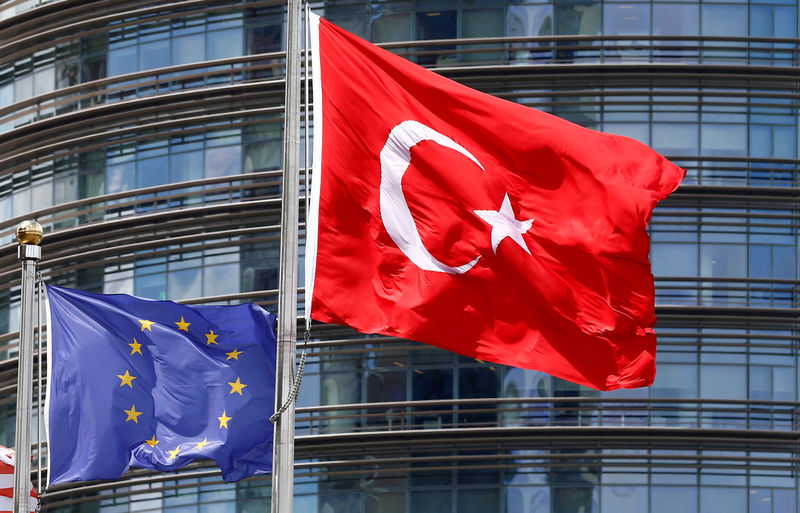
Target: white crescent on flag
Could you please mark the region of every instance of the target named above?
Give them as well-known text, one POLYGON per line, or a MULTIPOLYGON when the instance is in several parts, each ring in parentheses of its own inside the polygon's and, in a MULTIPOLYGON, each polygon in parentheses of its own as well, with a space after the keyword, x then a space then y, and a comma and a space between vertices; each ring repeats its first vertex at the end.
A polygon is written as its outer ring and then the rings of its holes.
POLYGON ((392 129, 380 154, 381 171, 380 194, 380 209, 382 220, 387 232, 398 247, 415 265, 424 270, 442 272, 452 274, 463 274, 473 267, 479 260, 480 256, 469 262, 458 266, 449 266, 440 261, 430 253, 423 243, 405 198, 402 188, 402 179, 411 162, 410 150, 415 145, 423 141, 429 140, 458 152, 469 158, 484 171, 485 169, 477 159, 463 147, 444 135, 423 124, 413 120, 408 120, 398 124, 392 129))

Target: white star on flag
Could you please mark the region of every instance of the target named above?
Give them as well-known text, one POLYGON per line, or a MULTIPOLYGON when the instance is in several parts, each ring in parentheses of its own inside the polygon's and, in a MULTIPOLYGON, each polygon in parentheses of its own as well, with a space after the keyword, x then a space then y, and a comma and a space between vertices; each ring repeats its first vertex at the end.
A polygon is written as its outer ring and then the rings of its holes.
POLYGON ((491 237, 493 250, 496 254, 498 245, 504 238, 509 237, 513 240, 529 254, 531 253, 521 235, 531 228, 534 219, 531 219, 523 221, 516 219, 507 193, 506 193, 499 211, 487 210, 475 210, 474 213, 484 221, 492 226, 491 237))

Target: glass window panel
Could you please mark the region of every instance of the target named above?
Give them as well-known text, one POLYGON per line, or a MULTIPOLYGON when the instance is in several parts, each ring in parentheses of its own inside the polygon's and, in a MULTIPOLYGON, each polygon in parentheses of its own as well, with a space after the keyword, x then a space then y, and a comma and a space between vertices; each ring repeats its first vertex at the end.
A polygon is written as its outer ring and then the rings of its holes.
POLYGON ((657 372, 655 381, 652 387, 652 393, 655 398, 697 398, 697 366, 690 364, 662 364, 657 365, 657 372))
POLYGON ((166 278, 165 273, 154 273, 156 274, 137 275, 134 280, 134 285, 135 295, 142 297, 153 299, 164 300, 167 298, 166 293, 166 278))
POLYGON ((13 197, 13 213, 14 217, 20 216, 31 212, 31 191, 29 187, 15 191, 13 197))
POLYGON ((795 7, 786 7, 774 6, 774 24, 773 33, 767 35, 768 37, 785 38, 792 38, 796 37, 796 24, 795 24, 797 8, 795 7))
POLYGON ((795 376, 794 369, 787 367, 773 367, 773 391, 774 391, 772 399, 778 401, 795 401, 796 380, 795 376))
POLYGON ((55 89, 55 66, 48 66, 39 70, 34 73, 34 96, 42 95, 52 91, 55 89))
POLYGON ((788 512, 796 507, 797 493, 796 489, 773 489, 773 499, 774 505, 773 512, 775 513, 787 511, 788 512))
POLYGON ((653 5, 653 35, 697 35, 699 32, 699 6, 692 4, 658 3, 653 5))
POLYGON ((438 513, 451 511, 451 492, 448 490, 440 491, 411 491, 411 506, 410 511, 417 513, 438 513))
POLYGON ((749 152, 752 157, 771 157, 773 148, 772 137, 772 131, 770 126, 760 125, 750 125, 749 129, 750 131, 750 148, 749 152))
POLYGON ((601 513, 639 513, 647 511, 647 488, 642 486, 603 486, 601 490, 601 513))
POLYGON ((243 51, 242 31, 239 29, 227 29, 208 33, 206 52, 209 60, 223 59, 242 55, 243 51))
POLYGON ((44 180, 35 183, 31 188, 31 203, 30 207, 32 211, 43 209, 53 205, 53 188, 52 179, 44 180))
POLYGON ((412 29, 411 16, 407 13, 394 14, 386 13, 381 13, 369 19, 369 24, 371 37, 371 41, 376 43, 394 41, 407 41, 411 39, 412 29))
POLYGON ((650 513, 697 513, 697 487, 680 487, 652 486, 650 490, 650 513))
POLYGON ((164 184, 168 182, 169 176, 168 165, 169 159, 165 156, 153 158, 144 159, 137 161, 137 171, 136 178, 137 188, 145 188, 164 184))
POLYGON ((548 36, 553 34, 553 9, 552 5, 509 5, 507 8, 506 31, 508 36, 514 37, 521 36, 548 36))
POLYGON ((19 102, 32 97, 34 93, 33 74, 26 74, 26 75, 16 78, 14 82, 15 90, 15 101, 19 102))
POLYGON ((201 151, 196 151, 170 155, 170 167, 169 171, 170 177, 170 183, 174 183, 193 180, 202 179, 204 175, 204 153, 201 151))
POLYGON ((172 64, 177 65, 203 61, 205 58, 205 33, 177 37, 172 40, 171 53, 172 64))
POLYGON ((168 275, 168 297, 172 300, 178 300, 190 298, 197 298, 202 296, 202 288, 200 268, 186 269, 176 271, 171 271, 168 275))
POLYGON ((5 107, 14 103, 14 82, 10 82, 0 87, 0 107, 5 107))
POLYGON ((500 506, 499 489, 476 490, 464 489, 463 488, 458 490, 457 505, 457 511, 460 513, 486 513, 490 511, 498 511, 500 506))
POLYGON ((656 276, 697 276, 698 272, 697 244, 690 244, 653 243, 651 246, 651 258, 653 273, 656 276))
POLYGON ((753 278, 771 278, 771 246, 761 245, 751 245, 749 248, 749 276, 753 278))
POLYGON ((732 277, 743 278, 747 276, 747 247, 744 245, 722 244, 704 244, 701 246, 700 263, 701 270, 700 275, 707 277, 732 277))
POLYGON ((724 156, 745 155, 747 147, 747 125, 721 124, 711 124, 707 123, 702 125, 701 134, 701 151, 703 155, 720 156, 724 156))
POLYGON ((795 279, 797 275, 796 271, 797 267, 796 258, 796 248, 793 246, 774 246, 772 257, 772 277, 780 279, 795 279))
POLYGON ((771 400, 771 368, 767 366, 754 366, 749 367, 749 399, 754 400, 771 400))
POLYGON ((61 204, 73 201, 79 199, 78 192, 78 175, 71 175, 69 176, 62 176, 54 179, 54 204, 61 204))
POLYGON ((796 147, 796 128, 793 126, 775 126, 773 129, 773 141, 772 156, 779 158, 795 158, 797 154, 796 147))
POLYGON ((702 487, 700 490, 700 510, 705 513, 746 513, 748 503, 747 498, 747 487, 702 487))
POLYGON ((723 365, 705 364, 700 367, 700 396, 705 399, 740 399, 746 396, 746 377, 745 373, 746 367, 737 365, 723 365))
POLYGON ((702 6, 702 35, 725 36, 746 36, 748 32, 748 16, 747 7, 742 5, 723 5, 707 4, 702 6))
POLYGON ((556 35, 599 35, 601 28, 601 12, 599 4, 564 4, 556 3, 555 11, 556 29, 556 35))
POLYGON ((170 41, 166 39, 158 41, 154 41, 142 44, 140 45, 138 70, 147 70, 170 66, 170 41))
MULTIPOLYGON (((462 20, 461 37, 466 38, 503 36, 505 31, 504 22, 504 14, 503 10, 495 8, 488 9, 474 9, 462 11, 462 20)), ((492 52, 470 52, 461 54, 461 60, 464 62, 498 62, 502 60, 503 52, 497 51, 492 52)), ((497 45, 487 44, 489 45, 469 45, 469 49, 490 48, 497 45)))
POLYGON ((246 33, 247 41, 247 54, 253 54, 280 51, 282 48, 282 25, 279 19, 267 24, 248 28, 246 33))
POLYGON ((203 296, 208 296, 238 293, 240 286, 239 263, 230 263, 221 265, 207 266, 203 268, 203 296))
POLYGON ((647 4, 605 4, 603 16, 603 30, 605 35, 637 35, 650 33, 650 6, 647 4))
POLYGON ((773 19, 772 6, 760 5, 755 5, 750 7, 750 35, 757 37, 772 37, 772 21, 773 19))
POLYGON ((205 153, 205 169, 206 177, 212 177, 229 176, 241 173, 241 150, 239 146, 228 146, 207 149, 205 153))
POLYGON ((135 165, 132 161, 128 163, 120 164, 109 166, 106 170, 106 193, 110 194, 130 190, 134 188, 135 178, 135 165))
POLYGON ((110 48, 108 52, 108 63, 107 68, 108 72, 108 76, 115 76, 130 73, 137 71, 137 47, 133 45, 121 48, 110 48))
POLYGON ((695 124, 673 123, 653 123, 652 130, 652 143, 654 148, 658 151, 667 155, 696 155, 698 152, 698 126, 695 124))

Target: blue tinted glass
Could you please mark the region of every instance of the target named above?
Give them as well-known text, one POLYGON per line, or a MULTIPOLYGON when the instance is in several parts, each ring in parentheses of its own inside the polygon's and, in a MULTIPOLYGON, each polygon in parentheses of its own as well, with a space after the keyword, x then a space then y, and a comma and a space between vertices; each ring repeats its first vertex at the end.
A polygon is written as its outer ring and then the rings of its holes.
POLYGON ((772 156, 772 131, 770 126, 760 125, 750 125, 750 149, 749 154, 754 157, 768 157, 772 156))
POLYGON ((508 36, 545 36, 552 35, 553 31, 553 9, 552 5, 509 5, 507 8, 507 18, 506 31, 508 36))
POLYGON ((652 486, 650 490, 650 513, 697 513, 697 487, 675 486, 652 486))
POLYGON ((658 3, 653 6, 653 35, 697 35, 699 32, 699 6, 692 4, 680 4, 668 3, 662 4, 658 3))
POLYGON ((172 65, 184 64, 203 61, 205 58, 205 34, 194 34, 175 38, 172 40, 171 53, 172 65))
POLYGON ((796 128, 793 126, 775 126, 773 130, 773 136, 774 140, 773 149, 773 156, 777 158, 795 158, 797 154, 797 147, 796 128))
POLYGON ((137 275, 135 278, 134 294, 137 296, 153 299, 157 299, 162 300, 167 299, 166 292, 166 277, 165 273, 154 273, 156 274, 137 275))
POLYGON ((108 63, 107 68, 108 72, 108 76, 113 76, 130 73, 137 71, 137 46, 128 46, 121 48, 110 48, 108 52, 108 63))
POLYGON ((238 263, 231 263, 221 265, 205 266, 203 269, 203 296, 208 296, 238 293, 240 290, 240 276, 238 263))
POLYGON ((243 35, 241 29, 229 29, 208 33, 206 51, 207 59, 212 60, 241 56, 243 52, 243 35))
POLYGON ((700 491, 700 497, 701 511, 712 513, 716 512, 723 513, 746 513, 748 503, 747 498, 747 488, 733 486, 729 485, 722 487, 703 487, 700 491))
POLYGON ((603 14, 603 33, 606 35, 616 35, 620 34, 629 35, 648 34, 650 31, 650 6, 647 4, 605 4, 603 14))
POLYGON ((746 396, 746 367, 738 365, 723 365, 705 364, 700 367, 700 397, 707 399, 740 399, 746 396))
POLYGON ((749 245, 749 276, 752 278, 771 278, 772 264, 771 266, 772 255, 771 246, 761 245, 749 245))
POLYGON ((14 82, 10 82, 0 87, 0 108, 10 105, 14 102, 14 82))
POLYGON ((167 38, 163 40, 150 42, 140 45, 139 56, 139 70, 146 70, 170 66, 170 42, 167 38))
POLYGON ((794 246, 774 246, 772 257, 772 277, 780 279, 795 279, 797 275, 796 270, 797 270, 796 249, 794 246))
POLYGON ((702 35, 729 36, 746 36, 748 32, 747 28, 748 18, 747 6, 737 5, 721 5, 707 4, 702 6, 702 35))
POLYGON ((656 378, 651 390, 654 398, 697 398, 697 366, 688 364, 668 364, 660 363, 657 367, 657 371, 656 378))
POLYGON ((205 151, 205 169, 206 177, 211 177, 228 176, 241 173, 241 148, 238 146, 224 146, 226 147, 211 148, 205 151))
POLYGON ((722 244, 703 244, 701 248, 700 257, 700 275, 710 277, 746 277, 748 269, 747 264, 747 249, 745 245, 722 244))
POLYGON ((706 123, 702 125, 701 134, 701 151, 702 155, 719 156, 745 155, 747 147, 747 128, 745 125, 723 124, 714 124, 706 123))
POLYGON ((673 155, 696 155, 698 152, 698 126, 695 124, 677 123, 653 123, 652 132, 652 145, 658 151, 668 156, 673 155))
POLYGON ((106 170, 106 194, 130 190, 134 188, 135 180, 135 165, 132 161, 128 163, 108 166, 106 170))
POLYGON ((141 188, 150 187, 163 184, 168 183, 168 157, 164 156, 154 158, 142 159, 137 162, 136 188, 141 188))
POLYGON ((647 511, 647 488, 642 486, 614 486, 604 485, 601 490, 601 513, 639 513, 647 511))
POLYGON ((772 6, 762 5, 764 6, 751 6, 750 15, 750 35, 758 37, 769 37, 773 36, 772 30, 773 32, 772 21, 773 17, 772 6))
POLYGON ((775 7, 774 24, 774 31, 773 36, 779 38, 791 38, 796 37, 796 24, 795 24, 797 8, 795 7, 775 7))
POLYGON ((690 277, 697 276, 698 266, 697 244, 690 244, 651 243, 651 255, 652 271, 655 276, 676 276, 690 277))
POLYGON ((191 152, 176 154, 170 156, 170 182, 174 183, 198 179, 202 179, 204 175, 204 153, 200 151, 191 152))

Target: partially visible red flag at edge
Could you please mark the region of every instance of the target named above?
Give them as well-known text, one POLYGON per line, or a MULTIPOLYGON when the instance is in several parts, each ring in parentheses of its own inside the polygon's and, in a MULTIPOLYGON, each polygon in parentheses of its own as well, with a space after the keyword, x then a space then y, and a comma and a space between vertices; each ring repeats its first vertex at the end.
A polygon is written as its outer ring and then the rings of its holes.
MULTIPOLYGON (((0 513, 11 513, 13 510, 14 469, 15 467, 15 451, 6 447, 0 446, 0 513)), ((38 493, 31 484, 30 489, 29 510, 35 512, 38 506, 38 493)))
POLYGON ((557 117, 470 89, 367 42, 313 15, 314 154, 312 209, 307 227, 306 272, 306 306, 314 320, 351 326, 361 332, 386 334, 428 343, 466 356, 512 366, 540 370, 568 380, 602 390, 650 386, 655 376, 654 289, 646 227, 655 205, 676 189, 686 172, 636 140, 586 129, 557 117))

